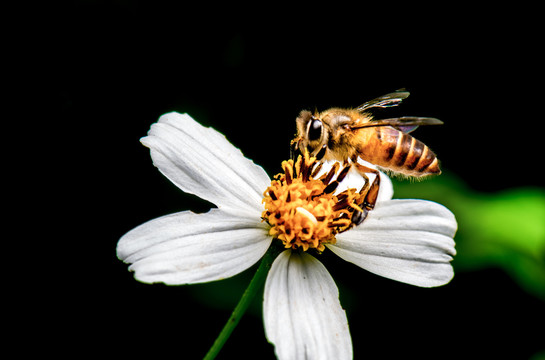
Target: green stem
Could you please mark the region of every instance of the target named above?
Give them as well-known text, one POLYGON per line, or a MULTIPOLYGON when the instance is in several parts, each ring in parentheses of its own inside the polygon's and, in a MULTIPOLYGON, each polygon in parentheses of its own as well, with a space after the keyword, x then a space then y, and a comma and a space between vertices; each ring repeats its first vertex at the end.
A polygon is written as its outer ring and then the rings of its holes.
POLYGON ((204 358, 204 360, 212 360, 216 357, 246 311, 256 294, 262 287, 266 279, 269 270, 274 260, 283 249, 278 247, 273 244, 265 254, 255 274, 227 322, 212 346, 204 358))

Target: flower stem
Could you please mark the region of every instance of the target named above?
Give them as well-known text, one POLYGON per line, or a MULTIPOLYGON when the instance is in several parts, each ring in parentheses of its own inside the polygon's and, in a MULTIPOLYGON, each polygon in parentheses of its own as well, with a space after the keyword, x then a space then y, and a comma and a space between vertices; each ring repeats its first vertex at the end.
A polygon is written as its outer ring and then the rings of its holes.
POLYGON ((244 314, 257 293, 262 287, 266 279, 269 270, 274 260, 283 249, 282 247, 278 247, 273 244, 267 251, 262 259, 260 264, 257 270, 237 305, 233 311, 230 317, 212 346, 204 358, 204 360, 212 360, 216 357, 244 314))

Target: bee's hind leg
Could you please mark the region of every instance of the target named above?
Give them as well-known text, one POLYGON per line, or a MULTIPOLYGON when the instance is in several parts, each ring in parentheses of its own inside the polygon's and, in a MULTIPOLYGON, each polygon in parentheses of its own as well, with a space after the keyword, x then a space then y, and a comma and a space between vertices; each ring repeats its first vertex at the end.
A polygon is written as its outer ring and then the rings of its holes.
POLYGON ((360 195, 366 193, 362 203, 358 205, 365 211, 355 211, 352 215, 352 220, 353 225, 359 225, 364 221, 368 214, 368 212, 374 209, 377 199, 380 187, 380 175, 379 171, 360 164, 357 161, 357 159, 352 159, 352 163, 360 174, 366 181, 364 185, 360 191, 360 195), (376 175, 371 185, 368 177, 365 173, 372 173, 376 175))

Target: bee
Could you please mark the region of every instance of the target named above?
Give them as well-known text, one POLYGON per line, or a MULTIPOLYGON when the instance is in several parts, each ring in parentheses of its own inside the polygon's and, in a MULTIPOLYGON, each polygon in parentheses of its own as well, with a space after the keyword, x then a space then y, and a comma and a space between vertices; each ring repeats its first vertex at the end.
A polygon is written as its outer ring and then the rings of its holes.
MULTIPOLYGON (((366 180, 366 185, 362 191, 367 191, 366 199, 364 205, 367 210, 371 210, 374 206, 380 184, 380 178, 377 170, 367 167, 357 161, 361 159, 393 174, 409 177, 420 178, 441 173, 438 160, 436 156, 429 147, 409 134, 421 125, 438 125, 444 123, 438 119, 427 117, 405 117, 381 119, 374 119, 372 115, 368 110, 374 108, 386 108, 398 105, 411 94, 403 88, 367 102, 354 109, 332 108, 320 113, 303 110, 296 119, 297 133, 291 144, 295 152, 308 151, 310 155, 321 161, 334 160, 345 163, 351 163, 366 180), (372 173, 376 175, 373 184, 369 185, 369 180, 365 173, 372 173)), ((356 225, 364 219, 354 219, 356 225)), ((357 214, 365 219, 366 214, 357 214)))

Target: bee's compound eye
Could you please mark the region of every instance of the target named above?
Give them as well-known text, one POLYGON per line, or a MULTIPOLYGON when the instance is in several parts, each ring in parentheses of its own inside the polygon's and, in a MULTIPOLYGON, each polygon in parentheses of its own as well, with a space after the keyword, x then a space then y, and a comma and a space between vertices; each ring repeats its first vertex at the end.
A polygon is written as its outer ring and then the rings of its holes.
POLYGON ((322 130, 322 122, 319 120, 312 120, 310 124, 309 123, 308 134, 308 140, 311 141, 315 141, 320 139, 321 138, 322 130))

